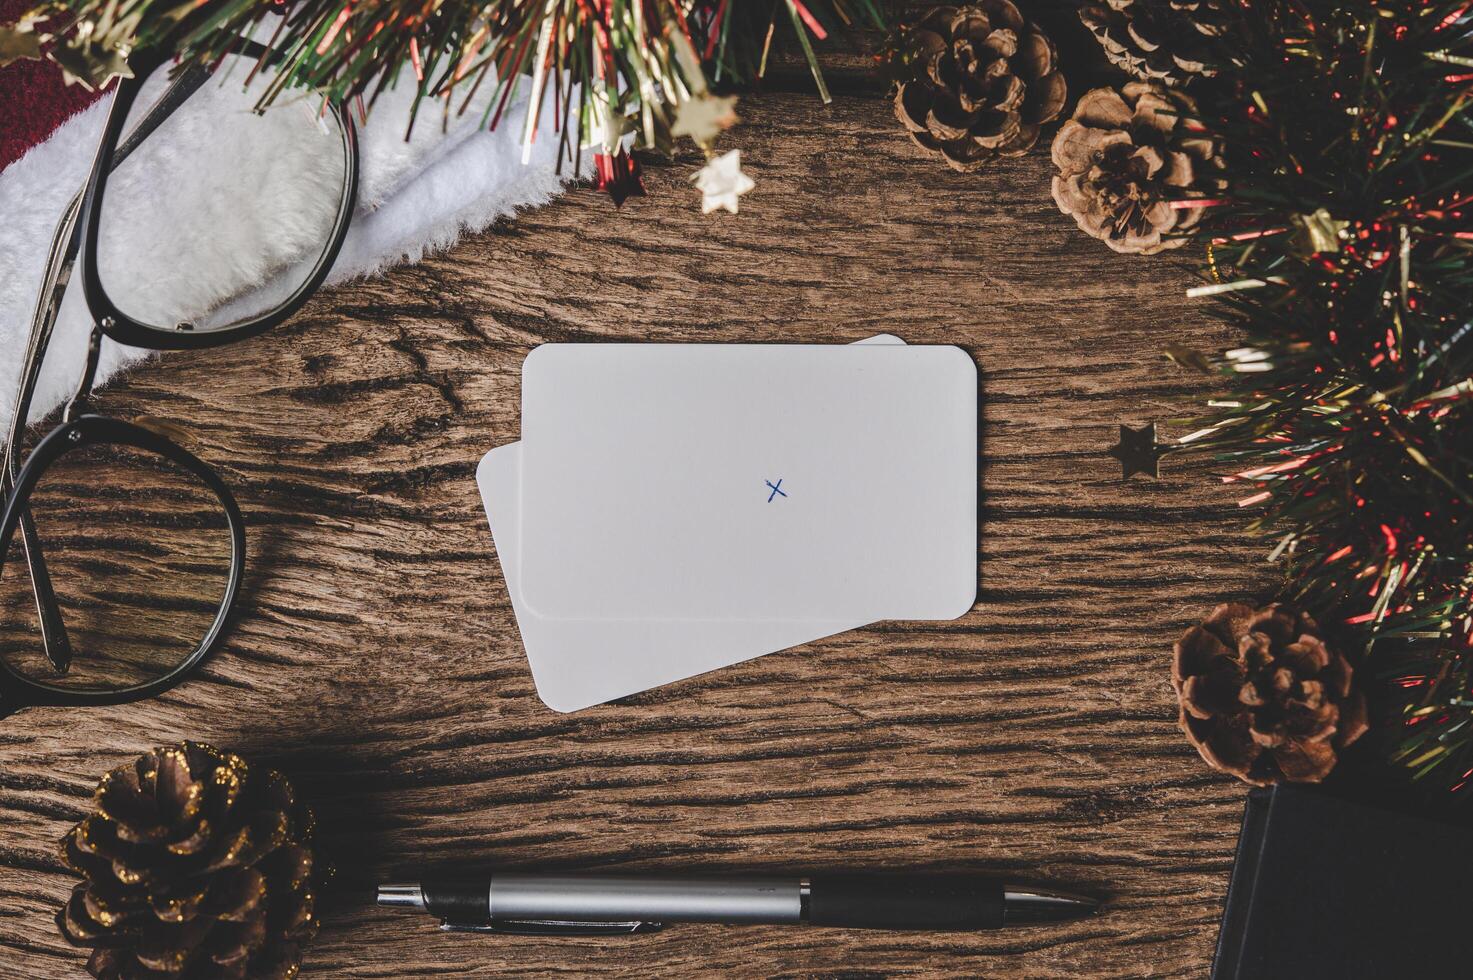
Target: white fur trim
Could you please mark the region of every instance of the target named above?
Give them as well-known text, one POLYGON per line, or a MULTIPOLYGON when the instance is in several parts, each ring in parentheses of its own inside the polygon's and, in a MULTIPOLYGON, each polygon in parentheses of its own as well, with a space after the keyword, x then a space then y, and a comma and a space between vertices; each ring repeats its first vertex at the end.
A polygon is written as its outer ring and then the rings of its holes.
MULTIPOLYGON (((336 139, 302 140, 308 104, 275 106, 259 119, 245 118, 263 80, 244 91, 230 76, 199 91, 119 169, 108 214, 120 214, 120 229, 101 257, 105 283, 134 284, 140 301, 201 316, 225 295, 235 294, 300 261, 337 205, 332 186, 340 157, 336 139), (263 193, 261 174, 284 173, 292 178, 265 181, 273 190, 263 193)), ((329 282, 370 275, 450 246, 464 233, 480 231, 499 218, 551 200, 574 175, 565 161, 561 177, 554 173, 558 145, 549 98, 529 166, 520 162, 526 98, 509 107, 495 131, 481 129, 482 113, 495 87, 488 77, 470 108, 443 131, 439 105, 424 105, 409 140, 404 139, 415 86, 406 84, 384 93, 359 131, 361 168, 357 212, 329 282)), ((8 425, 25 340, 51 234, 66 203, 84 181, 110 100, 105 99, 68 120, 50 137, 0 174, 0 427, 8 425)), ((76 277, 66 296, 33 404, 33 422, 66 399, 76 384, 91 324, 76 277)), ((148 354, 106 342, 98 371, 99 383, 148 354)), ((138 101, 145 105, 164 79, 159 71, 138 101)), ((584 153, 584 177, 591 171, 591 153, 584 153)))

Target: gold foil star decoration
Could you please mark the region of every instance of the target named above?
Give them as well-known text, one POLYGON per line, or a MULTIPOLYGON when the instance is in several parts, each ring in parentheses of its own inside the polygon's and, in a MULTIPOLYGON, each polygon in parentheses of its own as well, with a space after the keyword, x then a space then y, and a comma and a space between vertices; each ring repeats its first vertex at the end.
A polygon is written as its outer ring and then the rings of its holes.
POLYGON ((592 96, 594 119, 592 138, 595 145, 600 147, 605 154, 615 154, 624 148, 624 136, 635 129, 633 124, 614 103, 606 85, 601 81, 595 83, 592 96))
POLYGON ((1349 226, 1349 221, 1334 218, 1328 210, 1322 207, 1311 213, 1290 215, 1290 220, 1298 229, 1294 240, 1300 254, 1332 254, 1340 252, 1349 226))
POLYGON ((19 60, 25 59, 36 60, 42 56, 41 46, 52 39, 52 35, 43 33, 36 29, 46 16, 40 11, 32 11, 23 15, 11 26, 0 26, 0 69, 19 60))
POLYGON ((721 132, 739 121, 734 109, 737 97, 719 97, 703 92, 676 107, 674 122, 671 128, 671 135, 675 137, 688 136, 701 148, 710 150, 721 132))
POLYGON ((16 61, 24 59, 39 59, 41 55, 41 37, 35 32, 24 28, 24 23, 15 27, 0 27, 0 67, 5 67, 16 61))
POLYGON ((733 214, 738 213, 738 198, 755 187, 755 183, 740 170, 740 150, 732 150, 724 154, 714 157, 692 177, 693 184, 703 193, 702 211, 705 215, 719 208, 723 208, 733 214))
POLYGON ((115 78, 132 78, 133 74, 127 63, 130 51, 126 46, 110 48, 94 46, 59 45, 50 52, 51 59, 62 67, 65 81, 69 84, 75 81, 93 92, 104 87, 115 78))
POLYGON ((1159 479, 1159 460, 1169 449, 1157 442, 1156 424, 1152 422, 1139 429, 1133 429, 1123 424, 1119 426, 1120 437, 1118 442, 1107 450, 1108 454, 1121 462, 1123 471, 1122 479, 1128 479, 1133 473, 1141 473, 1159 479))

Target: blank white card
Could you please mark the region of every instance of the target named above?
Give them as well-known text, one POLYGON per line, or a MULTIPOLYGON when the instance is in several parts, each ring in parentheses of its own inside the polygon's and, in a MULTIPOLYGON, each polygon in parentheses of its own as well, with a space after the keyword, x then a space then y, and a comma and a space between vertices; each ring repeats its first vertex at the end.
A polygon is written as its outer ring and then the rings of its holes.
POLYGON ((978 382, 972 359, 956 347, 869 345, 577 345, 539 346, 524 363, 519 575, 524 605, 543 618, 586 620, 806 620, 952 619, 971 609, 976 595, 978 382))

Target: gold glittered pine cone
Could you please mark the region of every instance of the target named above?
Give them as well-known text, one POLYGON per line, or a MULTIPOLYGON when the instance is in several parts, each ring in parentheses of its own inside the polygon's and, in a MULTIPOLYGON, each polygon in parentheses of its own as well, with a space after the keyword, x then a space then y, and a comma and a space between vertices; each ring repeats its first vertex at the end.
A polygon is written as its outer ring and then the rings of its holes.
POLYGON ((1365 697, 1355 686, 1353 669, 1343 655, 1327 646, 1311 617, 1275 604, 1257 610, 1241 603, 1220 604, 1203 623, 1188 630, 1175 645, 1172 681, 1180 702, 1180 726, 1208 764, 1256 786, 1280 781, 1319 782, 1334 768, 1339 752, 1358 739, 1368 728, 1365 697))
POLYGON ((1085 93, 1054 138, 1050 152, 1058 172, 1052 182, 1053 197, 1062 212, 1073 217, 1081 230, 1121 253, 1150 254, 1184 244, 1181 234, 1199 221, 1202 209, 1174 207, 1171 199, 1209 195, 1222 189, 1221 160, 1214 142, 1203 134, 1193 116, 1197 106, 1188 96, 1156 83, 1130 82, 1118 92, 1106 86, 1085 93))
POLYGON ((971 6, 934 8, 904 34, 890 64, 899 86, 893 101, 897 117, 918 145, 939 154, 958 171, 975 171, 994 157, 1023 155, 1036 143, 1042 125, 1056 119, 1064 105, 1067 91, 1054 44, 1008 0, 984 0, 971 6))
POLYGON ((1103 3, 1090 3, 1079 8, 1080 19, 1097 39, 1111 63, 1136 78, 1145 81, 1155 80, 1170 85, 1186 84, 1196 77, 1210 77, 1216 73, 1215 41, 1227 30, 1227 11, 1223 0, 1107 0, 1103 3))
POLYGON ((94 948, 86 969, 100 980, 289 980, 299 973, 303 948, 317 932, 312 853, 313 819, 309 809, 296 803, 289 783, 277 772, 248 766, 241 758, 192 741, 154 750, 104 776, 94 794, 94 812, 70 831, 61 843, 63 861, 84 877, 56 918, 63 936, 75 945, 94 948))

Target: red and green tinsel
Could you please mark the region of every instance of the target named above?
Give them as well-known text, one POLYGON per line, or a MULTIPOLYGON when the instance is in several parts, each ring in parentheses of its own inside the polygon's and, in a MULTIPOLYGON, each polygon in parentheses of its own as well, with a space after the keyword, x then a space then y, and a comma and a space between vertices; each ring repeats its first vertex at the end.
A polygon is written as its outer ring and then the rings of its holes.
MULTIPOLYGON (((883 26, 877 0, 467 0, 38 0, 17 22, 0 27, 0 65, 22 57, 49 56, 80 82, 97 87, 114 74, 128 74, 127 60, 140 49, 164 50, 185 63, 213 64, 248 36, 265 42, 279 58, 262 69, 275 75, 261 102, 269 103, 287 88, 305 89, 335 100, 359 99, 368 113, 379 93, 411 76, 417 88, 416 116, 432 105, 436 116, 463 111, 472 92, 491 86, 494 92, 484 122, 493 128, 519 92, 532 102, 523 138, 530 145, 544 106, 552 102, 565 158, 577 162, 585 146, 594 151, 599 182, 619 195, 638 192, 638 177, 627 155, 628 143, 669 152, 677 135, 682 109, 712 101, 711 85, 748 82, 763 76, 775 36, 793 41, 802 49, 822 95, 828 98, 812 43, 843 23, 883 26)), ((710 159, 718 127, 690 134, 710 159)))
POLYGON ((1240 503, 1259 512, 1256 525, 1277 538, 1272 555, 1285 563, 1287 594, 1359 641, 1370 666, 1402 693, 1397 761, 1458 790, 1473 777, 1473 84, 1473 5, 1465 0, 1382 0, 1376 4, 1329 0, 1251 0, 1239 6, 1224 36, 1233 66, 1201 93, 1206 125, 1227 149, 1227 192, 1203 227, 1211 281, 1191 293, 1214 296, 1246 336, 1242 347, 1213 357, 1183 356, 1229 375, 1235 389, 1185 442, 1214 451, 1229 468, 1224 478, 1245 488, 1240 503))

